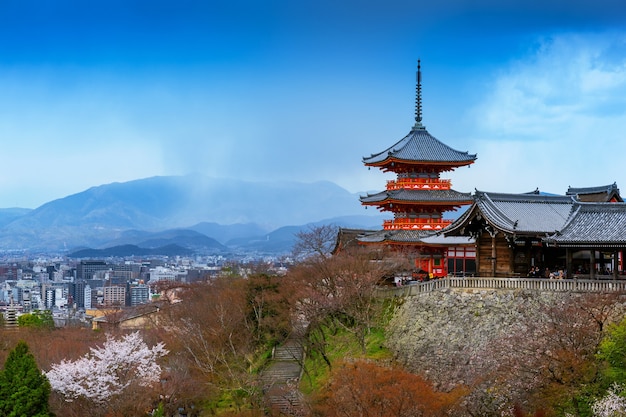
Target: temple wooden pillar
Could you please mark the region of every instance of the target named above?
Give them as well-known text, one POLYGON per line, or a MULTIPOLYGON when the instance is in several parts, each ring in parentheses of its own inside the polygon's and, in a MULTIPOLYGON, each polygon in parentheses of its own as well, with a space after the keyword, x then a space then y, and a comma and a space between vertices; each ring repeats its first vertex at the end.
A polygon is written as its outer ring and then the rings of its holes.
MULTIPOLYGON (((511 248, 511 256, 509 256, 508 270, 511 272, 515 272, 515 259, 516 257, 514 248, 511 248)), ((528 263, 530 258, 529 257, 529 252, 528 250, 524 250, 524 258, 526 262, 526 271, 530 270, 529 269, 528 263)))
POLYGON ((573 275, 572 271, 573 267, 573 263, 572 259, 573 259, 572 249, 570 248, 566 248, 566 278, 571 278, 573 275))
POLYGON ((596 272, 595 265, 596 261, 595 256, 595 249, 591 248, 593 249, 590 249, 590 270, 589 268, 590 275, 590 279, 595 279, 596 277, 596 272))
POLYGON ((615 250, 613 253, 612 267, 612 271, 613 279, 617 281, 619 274, 619 251, 615 250))
POLYGON ((493 232, 495 233, 490 233, 492 239, 491 242, 491 252, 492 272, 492 277, 496 277, 497 264, 496 237, 497 232, 493 232))
POLYGON ((480 276, 480 274, 481 268, 480 270, 481 263, 479 254, 479 250, 478 237, 475 237, 475 243, 474 247, 476 256, 475 255, 475 259, 476 267, 475 265, 476 271, 476 276, 480 276))

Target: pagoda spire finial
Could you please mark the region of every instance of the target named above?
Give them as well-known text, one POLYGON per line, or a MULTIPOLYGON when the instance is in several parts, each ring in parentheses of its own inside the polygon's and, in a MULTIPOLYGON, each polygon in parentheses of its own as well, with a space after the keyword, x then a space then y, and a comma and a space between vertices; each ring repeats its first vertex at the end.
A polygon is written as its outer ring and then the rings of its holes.
POLYGON ((418 59, 416 87, 416 93, 415 116, 415 122, 414 129, 423 129, 424 127, 422 124, 422 108, 421 85, 421 70, 420 59, 418 59))

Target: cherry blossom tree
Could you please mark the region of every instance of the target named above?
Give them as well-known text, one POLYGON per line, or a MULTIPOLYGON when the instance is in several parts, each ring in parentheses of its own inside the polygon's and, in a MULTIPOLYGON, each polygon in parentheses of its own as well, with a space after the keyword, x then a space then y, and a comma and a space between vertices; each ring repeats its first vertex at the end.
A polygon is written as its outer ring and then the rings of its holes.
POLYGON ((618 384, 613 384, 609 389, 606 396, 596 401, 592 406, 593 415, 597 417, 617 417, 626 415, 626 397, 623 396, 626 394, 626 387, 618 384))
POLYGON ((159 343, 150 348, 143 340, 139 332, 124 335, 118 340, 108 335, 106 340, 101 347, 91 348, 90 352, 78 359, 73 361, 64 360, 54 365, 46 374, 54 391, 60 392, 66 401, 70 402, 80 399, 85 399, 101 406, 112 398, 121 394, 135 384, 143 388, 152 386, 160 381, 161 368, 157 360, 169 353, 165 348, 163 343, 159 343))

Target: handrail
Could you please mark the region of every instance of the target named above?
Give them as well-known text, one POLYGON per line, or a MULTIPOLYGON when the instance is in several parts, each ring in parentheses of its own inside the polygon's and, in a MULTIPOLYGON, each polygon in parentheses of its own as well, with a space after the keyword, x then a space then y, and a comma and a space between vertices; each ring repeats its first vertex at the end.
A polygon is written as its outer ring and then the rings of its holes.
POLYGON ((447 289, 485 289, 508 290, 528 290, 552 292, 626 292, 626 280, 595 280, 561 279, 519 278, 475 277, 446 277, 443 278, 396 287, 379 287, 376 291, 378 296, 385 297, 413 296, 438 290, 447 289))
POLYGON ((427 218, 398 218, 391 220, 385 220, 382 227, 386 230, 404 229, 408 230, 412 229, 435 230, 440 230, 452 224, 453 220, 445 219, 439 219, 435 220, 427 218))

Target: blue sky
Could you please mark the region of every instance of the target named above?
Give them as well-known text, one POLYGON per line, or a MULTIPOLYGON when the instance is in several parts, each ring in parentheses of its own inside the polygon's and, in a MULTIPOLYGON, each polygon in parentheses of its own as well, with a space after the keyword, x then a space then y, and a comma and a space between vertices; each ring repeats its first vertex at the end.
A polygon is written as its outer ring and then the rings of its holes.
POLYGON ((562 193, 568 188, 616 183, 626 192, 626 27, 626 9, 619 0, 559 1, 450 0, 443 2, 409 1, 290 1, 0 1, 0 142, 4 148, 0 172, 0 207, 34 207, 97 185, 161 175, 181 175, 191 173, 256 180, 332 181, 353 192, 382 189, 389 175, 362 166, 362 157, 385 149, 406 135, 413 124, 416 59, 422 62, 424 123, 431 134, 454 148, 479 154, 475 165, 448 174, 458 192, 475 190, 525 192, 539 187, 542 191, 562 193))

